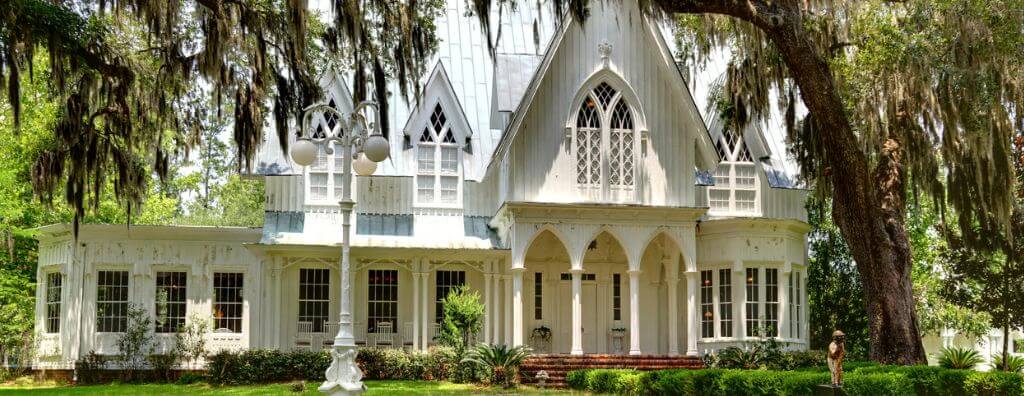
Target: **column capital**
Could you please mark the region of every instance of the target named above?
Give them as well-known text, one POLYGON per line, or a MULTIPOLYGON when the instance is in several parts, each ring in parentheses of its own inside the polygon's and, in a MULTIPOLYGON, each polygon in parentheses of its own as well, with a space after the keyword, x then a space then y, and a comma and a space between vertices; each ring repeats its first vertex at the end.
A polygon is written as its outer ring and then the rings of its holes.
POLYGON ((510 280, 512 277, 512 275, 508 274, 501 274, 503 275, 499 275, 502 280, 510 280))
POLYGON ((570 273, 575 274, 580 274, 584 273, 585 270, 582 268, 573 268, 569 270, 570 273))
POLYGON ((642 270, 638 269, 631 269, 626 272, 632 277, 633 276, 637 276, 643 272, 642 270))
POLYGON ((515 268, 511 268, 510 271, 513 274, 520 274, 526 271, 526 268, 524 267, 513 267, 515 268))

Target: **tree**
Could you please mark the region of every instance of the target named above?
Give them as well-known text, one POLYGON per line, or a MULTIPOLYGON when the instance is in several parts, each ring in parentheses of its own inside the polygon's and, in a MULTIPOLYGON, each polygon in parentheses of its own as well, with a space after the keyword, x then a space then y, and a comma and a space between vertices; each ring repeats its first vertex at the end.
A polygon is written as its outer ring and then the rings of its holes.
POLYGON ((456 349, 459 356, 463 356, 464 352, 471 345, 472 337, 482 328, 484 313, 484 307, 480 300, 479 294, 475 291, 471 291, 464 285, 449 292, 443 300, 444 316, 441 329, 440 342, 456 349))
MULTIPOLYGON (((990 316, 992 325, 1003 330, 1002 357, 1010 356, 1010 330, 1024 328, 1024 273, 1024 181, 1024 131, 1018 131, 1013 138, 1010 159, 1017 173, 1013 180, 1014 208, 1009 229, 983 232, 984 225, 978 224, 974 233, 965 234, 949 231, 950 246, 944 251, 949 263, 947 270, 950 274, 945 284, 944 293, 968 309, 986 313, 990 316)), ((1003 370, 1010 370, 1010 359, 1003 358, 1000 362, 1003 370)))
MULTIPOLYGON (((865 1, 729 0, 654 0, 644 3, 648 13, 689 14, 679 25, 687 45, 680 54, 691 64, 702 64, 716 49, 729 49, 731 56, 723 93, 734 108, 737 128, 770 116, 771 92, 778 92, 788 130, 790 150, 801 166, 802 175, 812 181, 819 194, 832 198, 831 215, 854 257, 863 288, 871 339, 870 358, 885 363, 910 364, 926 362, 911 281, 913 257, 905 223, 905 198, 908 190, 935 198, 943 214, 946 202, 958 211, 958 228, 973 234, 972 224, 984 224, 984 231, 1005 228, 1010 216, 1008 183, 1013 171, 1005 159, 1011 130, 1024 124, 1024 68, 1018 60, 1024 41, 1019 28, 1024 22, 1021 0, 865 1), (945 190, 939 178, 940 161, 948 177, 945 190), (798 120, 798 107, 806 108, 807 115, 798 120), (987 222, 970 221, 985 215, 987 222)), ((566 0, 575 19, 584 20, 587 0, 566 0)))
MULTIPOLYGON (((354 95, 357 102, 372 94, 386 114, 391 95, 387 88, 388 81, 398 81, 402 97, 418 96, 417 80, 426 72, 426 62, 436 49, 434 20, 443 10, 442 0, 404 2, 340 0, 331 3, 336 7, 329 22, 311 17, 307 0, 222 0, 119 2, 20 0, 3 0, 0 6, 0 75, 8 81, 1 88, 7 95, 15 125, 20 124, 22 108, 21 75, 35 73, 31 63, 36 51, 47 54, 53 78, 46 80, 49 93, 60 106, 49 145, 32 157, 33 192, 49 203, 62 189, 65 202, 72 208, 76 225, 86 216, 86 210, 109 190, 130 214, 146 197, 149 169, 166 182, 172 158, 201 143, 196 131, 196 96, 210 93, 221 117, 224 103, 229 103, 239 169, 249 168, 263 136, 263 124, 272 115, 281 145, 286 151, 290 127, 305 107, 323 98, 315 78, 324 64, 343 69, 353 76, 354 95)), ((384 131, 391 129, 384 118, 381 122, 384 131)))
POLYGON ((8 356, 27 357, 32 353, 23 353, 32 349, 33 341, 34 308, 35 300, 34 287, 29 278, 13 270, 0 268, 0 360, 8 356))
POLYGON ((118 359, 121 369, 125 370, 126 379, 133 381, 138 379, 139 371, 145 368, 147 364, 147 357, 154 351, 152 320, 147 312, 141 307, 133 303, 129 303, 127 311, 127 326, 124 332, 118 336, 117 343, 119 352, 118 359))

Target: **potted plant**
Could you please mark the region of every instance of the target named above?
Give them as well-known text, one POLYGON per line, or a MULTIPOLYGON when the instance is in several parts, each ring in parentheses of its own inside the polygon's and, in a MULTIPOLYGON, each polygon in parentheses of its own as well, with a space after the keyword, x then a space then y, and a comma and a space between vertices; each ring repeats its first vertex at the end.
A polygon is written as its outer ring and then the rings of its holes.
POLYGON ((546 342, 550 342, 552 334, 551 329, 543 325, 533 329, 531 333, 531 340, 538 340, 546 342))

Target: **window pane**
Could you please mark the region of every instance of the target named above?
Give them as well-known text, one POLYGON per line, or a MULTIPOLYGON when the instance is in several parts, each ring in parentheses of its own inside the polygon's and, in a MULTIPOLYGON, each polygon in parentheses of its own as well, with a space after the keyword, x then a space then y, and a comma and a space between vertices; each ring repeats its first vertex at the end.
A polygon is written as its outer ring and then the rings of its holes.
POLYGON ((426 203, 434 202, 434 184, 435 180, 433 176, 422 176, 417 178, 417 191, 418 201, 426 203))
POLYGON ((713 277, 713 271, 709 270, 705 270, 700 272, 701 280, 700 290, 701 306, 701 319, 702 337, 707 338, 714 337, 714 330, 713 295, 714 290, 713 277))
POLYGON ((58 273, 48 273, 46 280, 46 333, 58 333, 60 329, 62 278, 62 274, 58 273))
POLYGON ((367 322, 367 333, 376 333, 378 324, 381 323, 391 323, 393 332, 397 321, 398 270, 368 270, 368 277, 367 322))
POLYGON ((324 200, 328 198, 328 173, 309 173, 310 187, 310 198, 314 200, 324 200))
POLYGON ((755 207, 756 191, 746 190, 735 190, 736 202, 736 211, 749 212, 755 211, 755 207))
POLYGON ((444 312, 443 301, 449 293, 465 284, 465 271, 437 271, 435 278, 436 287, 435 322, 442 323, 444 316, 444 312))
POLYGON ((339 200, 343 197, 344 175, 335 173, 333 176, 333 194, 334 199, 339 200))
POLYGON ((458 177, 442 176, 440 179, 441 183, 440 188, 440 192, 441 202, 446 203, 453 203, 457 202, 458 190, 458 177))
POLYGON ((418 147, 417 152, 418 171, 422 174, 435 172, 435 146, 421 143, 418 147))
POLYGON ((779 322, 778 313, 778 269, 765 269, 765 319, 764 328, 765 332, 764 336, 771 337, 778 336, 778 326, 779 322))
POLYGON ((441 172, 444 174, 457 174, 458 170, 458 157, 459 147, 446 146, 441 148, 441 172))
POLYGON ((731 283, 732 281, 730 269, 719 269, 719 309, 720 337, 733 337, 732 326, 732 320, 733 316, 732 309, 731 283))
POLYGON ((128 271, 99 271, 97 279, 97 313, 96 318, 97 332, 124 332, 127 326, 128 282, 128 271))
POLYGON ((323 332, 325 323, 328 322, 329 310, 329 299, 330 269, 315 269, 301 268, 299 280, 299 312, 298 321, 301 323, 308 322, 311 324, 310 331, 317 333, 323 332))
POLYGON ((323 145, 317 145, 317 155, 314 163, 312 166, 312 170, 316 170, 327 171, 327 166, 328 156, 326 152, 326 147, 323 145))
POLYGON ((214 273, 214 302, 213 306, 214 326, 215 331, 219 330, 222 331, 227 330, 234 333, 240 333, 242 328, 243 280, 243 273, 214 273))
POLYGON ((534 316, 535 320, 543 320, 543 274, 537 271, 534 275, 534 309, 535 313, 534 316))
POLYGON ((743 165, 737 164, 735 167, 736 176, 735 183, 736 187, 741 188, 753 188, 755 185, 755 176, 756 178, 755 167, 752 165, 743 165))
POLYGON ((155 326, 155 333, 171 333, 176 332, 185 325, 186 305, 186 282, 187 276, 185 272, 158 272, 156 277, 155 326))
POLYGON ((760 335, 759 322, 760 317, 759 310, 759 299, 760 301, 758 270, 757 268, 746 268, 746 336, 752 337, 760 335))
POLYGON ((730 175, 730 165, 726 163, 720 163, 716 169, 714 176, 714 181, 716 186, 719 187, 726 188, 730 187, 729 177, 730 175))
POLYGON ((621 319, 621 274, 615 273, 617 274, 613 274, 613 286, 613 320, 617 321, 621 319))

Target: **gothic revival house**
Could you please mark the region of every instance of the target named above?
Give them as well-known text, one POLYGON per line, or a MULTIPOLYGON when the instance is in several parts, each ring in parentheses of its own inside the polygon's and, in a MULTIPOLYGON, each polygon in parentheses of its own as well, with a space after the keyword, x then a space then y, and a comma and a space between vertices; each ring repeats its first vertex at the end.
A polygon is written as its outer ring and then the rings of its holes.
MULTIPOLYGON (((628 354, 697 355, 762 335, 778 337, 793 349, 807 347, 805 191, 796 185, 778 132, 751 128, 739 136, 706 127, 658 23, 643 16, 634 2, 595 2, 585 26, 569 21, 556 26, 545 0, 503 16, 497 56, 491 57, 476 19, 467 16, 464 0, 449 0, 447 11, 437 23, 441 46, 421 99, 408 105, 396 98, 388 110, 391 152, 373 176, 354 178, 355 201, 351 277, 356 338, 360 345, 420 350, 433 344, 444 309, 443 296, 463 284, 482 295, 487 317, 478 342, 532 345, 535 351, 570 354, 628 354), (541 328, 550 329, 551 338, 535 336, 541 328)), ((152 314, 162 348, 173 343, 172 331, 187 321, 202 317, 210 319, 209 349, 322 348, 333 340, 339 318, 341 221, 338 208, 345 152, 322 153, 311 167, 296 167, 271 136, 266 140, 253 176, 265 180, 265 225, 259 228, 85 225, 76 244, 66 224, 41 228, 36 328, 41 335, 39 367, 66 367, 89 351, 117 354, 116 335, 127 327, 127 306, 135 304, 152 314)), ((345 111, 353 108, 345 76, 330 72, 321 79, 329 103, 345 111)), ((338 119, 316 117, 322 128, 333 128, 338 119)))

